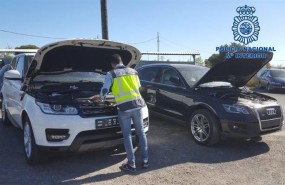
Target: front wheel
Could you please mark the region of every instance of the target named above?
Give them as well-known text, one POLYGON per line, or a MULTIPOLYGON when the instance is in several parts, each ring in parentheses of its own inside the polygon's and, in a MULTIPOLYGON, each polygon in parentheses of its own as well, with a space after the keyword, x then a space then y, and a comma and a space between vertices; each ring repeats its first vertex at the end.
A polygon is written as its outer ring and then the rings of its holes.
POLYGON ((189 122, 190 131, 191 135, 195 142, 202 145, 212 145, 217 144, 220 140, 220 133, 219 124, 217 119, 212 113, 207 110, 203 109, 202 109, 195 111, 192 115, 189 122))
POLYGON ((32 127, 31 126, 30 120, 26 117, 24 120, 23 125, 23 139, 24 147, 25 157, 29 165, 30 164, 36 164, 40 162, 42 157, 41 158, 40 153, 37 145, 36 145, 34 136, 32 127))

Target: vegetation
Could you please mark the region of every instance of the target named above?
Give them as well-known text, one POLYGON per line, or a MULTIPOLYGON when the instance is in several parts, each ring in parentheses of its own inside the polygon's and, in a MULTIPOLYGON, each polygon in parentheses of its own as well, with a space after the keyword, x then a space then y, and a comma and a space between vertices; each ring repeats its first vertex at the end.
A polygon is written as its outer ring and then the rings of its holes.
POLYGON ((35 45, 23 45, 15 48, 16 49, 37 49, 40 48, 35 45))
MULTIPOLYGON (((226 53, 232 53, 230 52, 220 52, 217 54, 212 54, 209 58, 205 60, 205 64, 207 67, 211 67, 215 65, 220 62, 225 60, 226 53)), ((228 45, 229 44, 222 45, 219 47, 233 47, 242 48, 245 46, 237 43, 232 42, 232 43, 228 45)))
POLYGON ((250 87, 254 88, 252 87, 257 87, 258 85, 258 80, 256 76, 254 76, 254 77, 250 79, 250 80, 246 85, 246 86, 250 87))
POLYGON ((200 56, 195 59, 195 64, 197 65, 204 66, 205 64, 202 58, 200 56))

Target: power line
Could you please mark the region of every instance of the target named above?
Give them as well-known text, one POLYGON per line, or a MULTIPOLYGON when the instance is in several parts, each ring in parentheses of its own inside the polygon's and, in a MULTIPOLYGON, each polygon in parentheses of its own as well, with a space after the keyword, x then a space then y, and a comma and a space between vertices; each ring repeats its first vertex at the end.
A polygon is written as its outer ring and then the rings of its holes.
POLYGON ((179 44, 168 39, 163 36, 160 36, 162 39, 174 45, 184 48, 193 50, 197 52, 201 52, 202 51, 202 52, 211 53, 212 55, 213 52, 203 50, 201 50, 190 48, 187 46, 180 44, 179 44))
POLYGON ((150 39, 145 41, 133 43, 129 43, 132 44, 141 44, 145 43, 150 42, 157 39, 157 37, 150 39))
POLYGON ((1 32, 9 33, 12 34, 24 36, 33 37, 39 38, 52 39, 67 39, 65 38, 53 37, 45 36, 35 35, 23 33, 16 32, 7 30, 0 29, 1 32))

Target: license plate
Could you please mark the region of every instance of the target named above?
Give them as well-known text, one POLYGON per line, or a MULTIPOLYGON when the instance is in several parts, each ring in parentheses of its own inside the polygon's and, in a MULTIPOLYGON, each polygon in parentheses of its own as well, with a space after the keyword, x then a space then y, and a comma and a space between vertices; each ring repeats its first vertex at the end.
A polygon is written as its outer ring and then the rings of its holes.
POLYGON ((118 118, 116 117, 112 118, 98 119, 95 120, 95 128, 98 129, 107 128, 114 127, 118 127, 119 125, 118 118))

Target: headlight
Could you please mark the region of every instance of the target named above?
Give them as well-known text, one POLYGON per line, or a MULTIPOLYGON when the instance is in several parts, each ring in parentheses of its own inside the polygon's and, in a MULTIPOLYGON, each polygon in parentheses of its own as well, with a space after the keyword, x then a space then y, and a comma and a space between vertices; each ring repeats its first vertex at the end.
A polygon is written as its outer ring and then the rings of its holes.
POLYGON ((233 105, 223 104, 223 106, 226 112, 231 113, 238 113, 249 114, 248 109, 247 111, 247 107, 239 105, 233 105))
POLYGON ((74 115, 78 114, 78 110, 75 107, 66 105, 50 104, 38 102, 35 103, 41 108, 41 109, 44 113, 51 114, 59 114, 70 115, 74 115))
POLYGON ((278 85, 280 85, 280 83, 276 82, 271 82, 271 84, 278 85))

